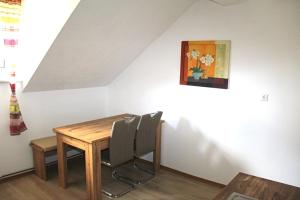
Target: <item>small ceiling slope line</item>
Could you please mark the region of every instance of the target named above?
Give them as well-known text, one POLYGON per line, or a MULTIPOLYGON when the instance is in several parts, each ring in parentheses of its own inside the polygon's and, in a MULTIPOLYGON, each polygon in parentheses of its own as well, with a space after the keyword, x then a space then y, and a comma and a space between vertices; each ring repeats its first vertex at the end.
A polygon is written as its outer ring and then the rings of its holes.
POLYGON ((240 4, 245 2, 248 0, 208 0, 211 1, 222 6, 228 6, 240 4))

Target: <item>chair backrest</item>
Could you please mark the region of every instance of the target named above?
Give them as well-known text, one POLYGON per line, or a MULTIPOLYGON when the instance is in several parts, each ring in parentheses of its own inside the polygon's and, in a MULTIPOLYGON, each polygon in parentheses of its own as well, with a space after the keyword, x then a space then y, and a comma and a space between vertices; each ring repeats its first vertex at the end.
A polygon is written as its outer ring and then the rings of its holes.
POLYGON ((157 128, 160 122, 161 117, 163 113, 164 112, 159 111, 158 112, 149 114, 142 115, 138 126, 136 135, 135 144, 135 156, 139 157, 140 156, 144 155, 151 152, 155 150, 155 144, 156 134, 157 128))
POLYGON ((140 118, 138 115, 134 117, 122 120, 116 121, 113 123, 112 132, 110 140, 109 157, 110 162, 112 167, 114 167, 133 159, 134 155, 134 141, 135 135, 140 118))

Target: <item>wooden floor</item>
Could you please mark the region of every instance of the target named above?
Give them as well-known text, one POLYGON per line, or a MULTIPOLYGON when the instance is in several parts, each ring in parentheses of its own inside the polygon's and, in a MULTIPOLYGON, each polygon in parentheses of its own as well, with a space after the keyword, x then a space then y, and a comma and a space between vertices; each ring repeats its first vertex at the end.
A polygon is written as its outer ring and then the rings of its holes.
MULTIPOLYGON (((3 200, 83 200, 87 199, 85 187, 85 176, 83 160, 72 161, 68 166, 69 170, 69 185, 67 189, 58 188, 57 172, 54 166, 48 170, 49 177, 49 181, 43 181, 33 174, 26 175, 15 179, 0 183, 0 199, 3 200)), ((137 188, 129 193, 117 199, 120 200, 211 200, 222 188, 204 183, 182 176, 170 172, 165 170, 160 170, 157 176, 145 184, 137 186, 137 188)), ((110 199, 103 195, 104 200, 110 199)))

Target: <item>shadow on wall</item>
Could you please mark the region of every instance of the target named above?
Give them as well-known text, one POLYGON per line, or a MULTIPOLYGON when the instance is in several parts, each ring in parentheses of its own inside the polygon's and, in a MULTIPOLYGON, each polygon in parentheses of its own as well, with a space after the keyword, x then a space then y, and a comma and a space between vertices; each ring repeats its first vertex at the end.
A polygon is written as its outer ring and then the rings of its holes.
POLYGON ((199 128, 200 124, 192 125, 188 119, 184 118, 180 118, 180 119, 174 128, 171 123, 165 123, 163 127, 162 142, 162 165, 199 177, 223 184, 227 184, 238 172, 242 171, 243 167, 238 161, 234 159, 234 155, 223 149, 206 136, 210 133, 204 134, 199 128))

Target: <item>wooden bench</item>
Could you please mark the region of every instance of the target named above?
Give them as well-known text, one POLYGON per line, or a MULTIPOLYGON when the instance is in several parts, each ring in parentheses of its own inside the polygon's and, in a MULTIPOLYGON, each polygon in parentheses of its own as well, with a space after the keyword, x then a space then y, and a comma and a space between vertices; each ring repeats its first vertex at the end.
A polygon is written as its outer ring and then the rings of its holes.
POLYGON ((48 137, 32 140, 30 145, 31 145, 33 153, 34 166, 36 175, 40 177, 41 179, 46 180, 47 180, 46 167, 45 157, 50 154, 55 154, 52 152, 56 152, 57 148, 57 143, 56 136, 50 136, 52 137, 48 137))
MULTIPOLYGON (((48 180, 47 179, 46 167, 57 163, 57 157, 56 159, 57 153, 57 141, 56 136, 49 136, 51 137, 46 137, 33 140, 32 140, 30 144, 32 148, 33 154, 34 165, 35 173, 37 176, 44 180, 48 180), (51 155, 55 157, 54 161, 52 157, 52 161, 48 162, 46 158, 50 158, 51 155)), ((69 159, 82 155, 84 153, 76 148, 69 146, 68 145, 66 149, 67 155, 67 159, 69 159)))

